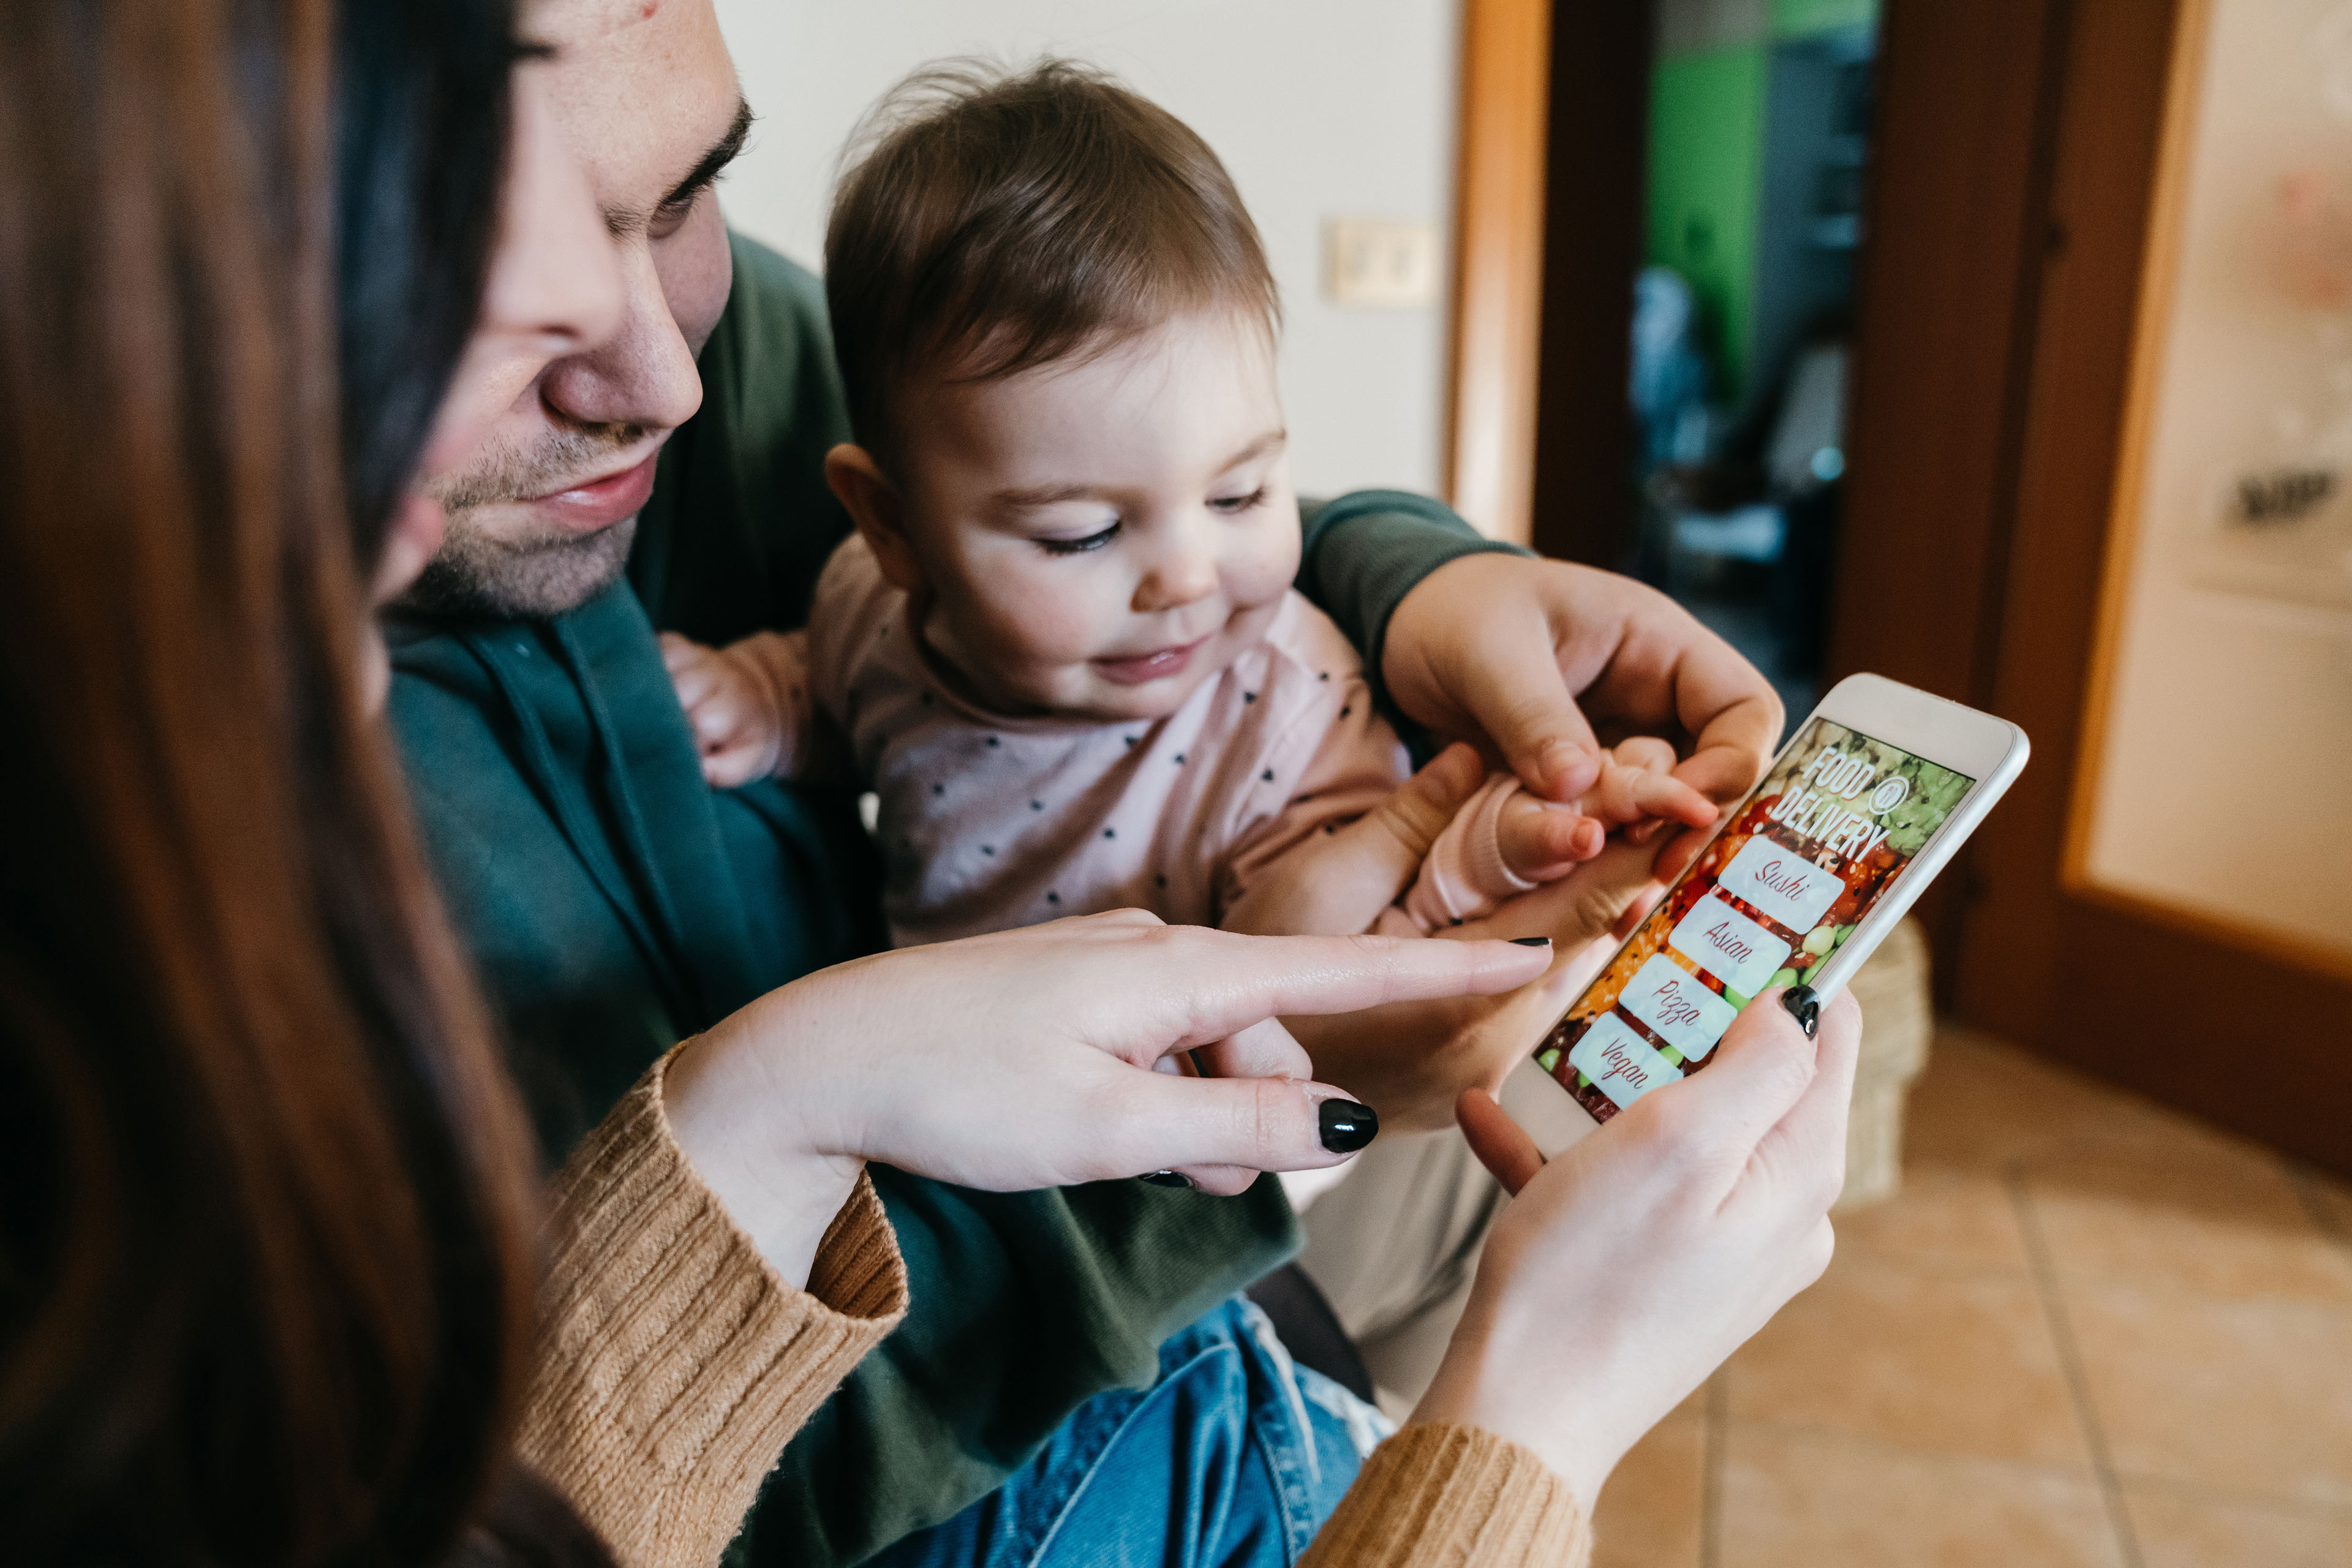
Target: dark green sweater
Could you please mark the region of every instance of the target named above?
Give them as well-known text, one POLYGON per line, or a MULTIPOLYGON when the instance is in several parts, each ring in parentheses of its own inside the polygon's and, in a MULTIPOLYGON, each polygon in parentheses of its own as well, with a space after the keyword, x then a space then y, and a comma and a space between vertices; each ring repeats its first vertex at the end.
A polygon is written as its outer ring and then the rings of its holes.
MULTIPOLYGON (((656 626, 714 644, 803 621, 819 570, 849 525, 822 480, 821 455, 848 431, 817 280, 777 255, 736 237, 733 294, 700 362, 705 402, 666 447, 624 583, 556 620, 395 626, 392 706, 419 815, 453 914, 506 1026, 513 1061, 550 1158, 559 1158, 667 1047, 780 984, 882 945, 877 868, 849 795, 765 783, 729 792, 709 790, 656 643, 656 626)), ((1127 1181, 1016 1194, 987 1194, 878 1169, 874 1173, 910 1269, 913 1313, 792 1443, 737 1551, 760 1563, 845 1563, 950 1515, 999 1483, 1086 1397, 1151 1379, 1160 1341, 1294 1249, 1296 1224, 1274 1181, 1226 1200, 1127 1181)), ((1433 501, 1367 491, 1311 510, 1300 584, 1367 650, 1373 669, 1389 612, 1412 584, 1445 560, 1491 546, 1433 501)))

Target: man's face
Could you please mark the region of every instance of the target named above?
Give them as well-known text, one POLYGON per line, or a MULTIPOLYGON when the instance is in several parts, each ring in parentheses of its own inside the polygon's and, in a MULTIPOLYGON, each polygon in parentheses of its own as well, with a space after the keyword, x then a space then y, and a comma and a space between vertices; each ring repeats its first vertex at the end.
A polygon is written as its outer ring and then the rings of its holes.
POLYGON ((534 10, 531 32, 556 50, 551 83, 556 123, 585 173, 619 264, 625 301, 619 329, 590 352, 556 361, 518 389, 467 458, 426 481, 448 516, 446 540, 406 600, 427 611, 551 616, 592 598, 623 572, 662 444, 698 407, 702 393, 695 361, 727 301, 732 269, 712 182, 740 148, 749 120, 710 0, 547 0, 534 10))

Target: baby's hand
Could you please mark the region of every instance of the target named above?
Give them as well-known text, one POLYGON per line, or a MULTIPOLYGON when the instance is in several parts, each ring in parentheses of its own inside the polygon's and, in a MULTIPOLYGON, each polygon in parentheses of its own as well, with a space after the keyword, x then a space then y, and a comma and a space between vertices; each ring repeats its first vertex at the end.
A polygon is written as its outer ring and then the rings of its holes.
POLYGON ((1697 789, 1672 775, 1678 759, 1671 744, 1654 737, 1634 737, 1602 753, 1602 767, 1595 783, 1577 803, 1575 807, 1607 828, 1627 828, 1636 842, 1647 841, 1660 826, 1671 821, 1693 827, 1711 827, 1719 814, 1717 805, 1697 789))
POLYGON ((1496 843, 1504 867, 1525 883, 1541 883, 1555 879, 1600 853, 1607 829, 1603 823, 1581 812, 1581 802, 1571 804, 1554 803, 1521 790, 1515 793, 1502 805, 1496 824, 1496 843))
POLYGON ((660 638, 665 662, 699 750, 705 779, 716 788, 731 788, 790 770, 807 710, 804 657, 799 637, 761 632, 721 650, 704 647, 677 634, 665 632, 660 638))
POLYGON ((1600 852, 1608 831, 1627 828, 1639 842, 1654 834, 1653 824, 1672 821, 1700 827, 1712 825, 1717 812, 1713 803, 1694 788, 1671 775, 1676 759, 1672 747, 1662 740, 1640 736, 1602 753, 1602 769, 1594 784, 1576 802, 1559 805, 1521 791, 1502 806, 1496 826, 1497 845, 1505 867, 1527 883, 1552 881, 1600 852))
POLYGON ((1676 756, 1667 742, 1645 737, 1628 740, 1602 756, 1601 773, 1580 799, 1568 804, 1550 803, 1530 794, 1508 773, 1493 773, 1439 834, 1400 907, 1414 926, 1425 932, 1486 914, 1505 899, 1561 878, 1600 854, 1609 832, 1618 831, 1633 843, 1644 843, 1669 821, 1704 828, 1717 819, 1717 806, 1694 787, 1672 776, 1676 756))

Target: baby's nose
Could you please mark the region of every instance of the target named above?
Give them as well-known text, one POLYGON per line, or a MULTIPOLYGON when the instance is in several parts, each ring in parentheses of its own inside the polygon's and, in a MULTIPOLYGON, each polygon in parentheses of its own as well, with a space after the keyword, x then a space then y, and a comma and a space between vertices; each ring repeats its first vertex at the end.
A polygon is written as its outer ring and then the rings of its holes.
POLYGON ((1208 552, 1188 550, 1173 552, 1154 563, 1139 584, 1131 607, 1139 613, 1152 613, 1180 607, 1208 596, 1218 585, 1218 574, 1215 560, 1208 552))

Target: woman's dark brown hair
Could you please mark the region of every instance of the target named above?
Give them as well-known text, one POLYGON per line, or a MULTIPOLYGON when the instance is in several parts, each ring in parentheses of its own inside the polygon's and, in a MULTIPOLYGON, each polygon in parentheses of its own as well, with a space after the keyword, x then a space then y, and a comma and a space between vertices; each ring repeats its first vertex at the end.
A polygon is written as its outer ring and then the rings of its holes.
POLYGON ((478 300, 500 163, 511 40, 505 5, 352 0, 350 13, 401 16, 370 69, 477 70, 449 27, 492 28, 489 78, 394 103, 440 105, 407 133, 446 135, 475 163, 468 211, 424 226, 406 288, 454 290, 403 374, 339 389, 335 176, 339 9, 326 0, 14 0, 0 43, 0 1553, 12 1562, 432 1563, 446 1556, 500 1473, 530 1342, 529 1146, 481 1016, 420 865, 383 735, 361 710, 361 614, 390 477, 406 474, 478 300), (361 472, 365 545, 355 550, 342 469, 347 444, 361 472))

